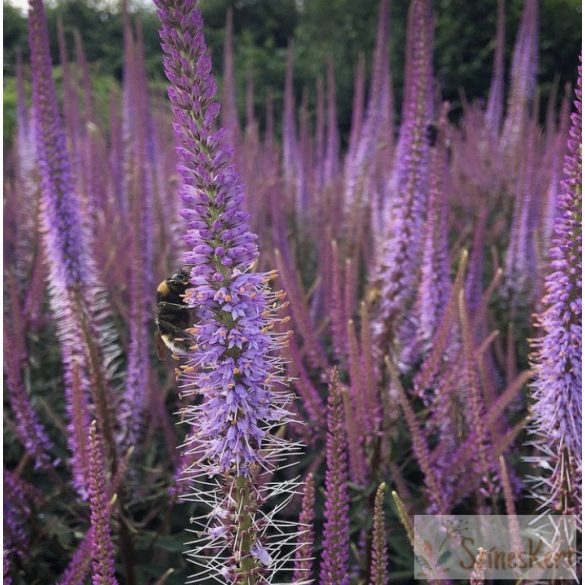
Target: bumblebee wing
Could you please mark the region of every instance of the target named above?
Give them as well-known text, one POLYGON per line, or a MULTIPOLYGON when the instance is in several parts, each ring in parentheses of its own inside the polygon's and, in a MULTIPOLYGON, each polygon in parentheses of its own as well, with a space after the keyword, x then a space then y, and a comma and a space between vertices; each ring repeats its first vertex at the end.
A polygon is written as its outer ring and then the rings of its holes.
POLYGON ((165 360, 168 354, 168 350, 159 332, 154 333, 155 348, 156 346, 157 355, 160 360, 165 360))

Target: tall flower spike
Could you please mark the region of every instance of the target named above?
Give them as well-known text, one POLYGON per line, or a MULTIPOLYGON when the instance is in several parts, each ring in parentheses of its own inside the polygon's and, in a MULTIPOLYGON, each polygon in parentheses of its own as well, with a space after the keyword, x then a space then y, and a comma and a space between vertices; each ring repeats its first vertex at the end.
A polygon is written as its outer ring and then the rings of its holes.
POLYGON ((34 134, 34 127, 30 119, 30 110, 27 106, 24 82, 24 69, 20 52, 17 52, 16 79, 17 103, 16 105, 17 139, 16 157, 17 167, 16 182, 17 188, 13 196, 9 198, 9 190, 5 192, 6 204, 6 214, 14 217, 14 235, 11 241, 6 235, 4 239, 5 250, 13 241, 14 250, 13 255, 15 265, 8 270, 16 277, 17 293, 29 296, 33 293, 33 283, 28 275, 34 270, 33 274, 38 273, 36 269, 39 264, 39 254, 33 253, 38 247, 38 211, 39 193, 34 134), (8 207, 10 199, 14 199, 14 211, 11 213, 8 207))
POLYGON ((426 223, 420 286, 418 299, 419 319, 418 336, 425 345, 430 344, 441 321, 448 300, 450 288, 450 282, 449 278, 450 266, 448 255, 448 231, 446 189, 447 150, 445 140, 445 133, 447 118, 448 104, 445 104, 439 121, 435 143, 431 148, 430 161, 429 199, 426 223))
POLYGON ((30 400, 25 384, 23 372, 28 363, 28 356, 26 338, 26 322, 25 313, 20 301, 17 280, 11 272, 6 275, 7 283, 6 289, 8 293, 7 304, 8 309, 5 313, 3 334, 4 348, 4 368, 7 392, 12 410, 16 418, 16 431, 25 448, 34 461, 36 467, 51 471, 53 464, 51 454, 53 445, 30 400))
MULTIPOLYGON (((375 159, 375 150, 378 142, 383 116, 382 108, 383 88, 384 80, 388 66, 388 49, 390 25, 390 0, 380 0, 378 16, 378 25, 372 75, 365 119, 360 125, 360 135, 352 133, 354 140, 354 148, 349 152, 346 162, 344 203, 347 207, 351 208, 365 190, 368 172, 371 165, 371 161, 375 159)), ((353 120, 357 125, 357 120, 354 116, 353 120)), ((361 107, 360 103, 357 107, 361 107)))
POLYGON ((97 431, 97 425, 94 420, 90 425, 89 440, 89 453, 90 479, 89 484, 91 519, 91 529, 93 533, 91 540, 92 574, 92 585, 117 585, 118 581, 115 576, 115 567, 114 551, 111 534, 110 523, 110 507, 108 499, 109 490, 108 483, 105 476, 106 472, 103 447, 101 439, 97 431))
POLYGON ((510 91, 508 99, 507 113, 502 136, 503 145, 507 152, 511 153, 521 139, 528 112, 528 106, 536 88, 538 61, 538 0, 525 0, 523 13, 514 48, 510 77, 510 91))
MULTIPOLYGON (((85 227, 67 153, 66 139, 61 123, 52 73, 47 24, 42 0, 30 0, 28 25, 32 70, 33 107, 42 190, 43 241, 45 257, 49 264, 49 287, 51 308, 55 317, 64 366, 65 388, 70 418, 73 419, 73 369, 79 365, 79 385, 83 402, 92 388, 96 409, 96 415, 110 447, 114 446, 111 421, 112 400, 110 394, 109 381, 114 373, 114 365, 119 349, 113 338, 107 304, 103 297, 103 288, 98 278, 94 261, 90 254, 90 239, 85 227)), ((76 439, 75 429, 71 425, 69 437, 75 485, 83 495, 87 479, 85 453, 76 439)), ((82 428, 87 429, 88 421, 84 419, 82 428)))
POLYGON ((355 67, 352 112, 351 130, 348 148, 348 156, 352 156, 357 146, 357 142, 361 133, 364 113, 365 91, 365 58, 364 53, 360 52, 358 56, 358 60, 355 67))
POLYGON ((149 331, 154 287, 153 266, 153 236, 154 231, 153 211, 154 201, 153 184, 155 180, 153 173, 156 163, 153 156, 149 158, 152 137, 148 87, 145 67, 141 29, 133 46, 133 67, 126 73, 124 90, 129 92, 133 106, 132 113, 135 123, 131 126, 126 155, 132 163, 126 169, 128 176, 125 182, 129 188, 129 223, 131 228, 128 240, 128 268, 130 285, 129 318, 129 344, 124 398, 119 410, 120 416, 125 418, 125 433, 124 442, 125 447, 137 444, 140 434, 142 421, 147 401, 149 378, 149 331))
POLYGON ((326 155, 324 167, 324 181, 326 185, 336 176, 338 168, 339 142, 336 104, 335 81, 335 77, 333 61, 330 58, 327 65, 327 138, 326 155))
POLYGON ((400 406, 403 410, 408 428, 411 435, 413 452, 424 474, 424 481, 428 498, 430 502, 430 513, 445 514, 447 510, 445 502, 445 496, 440 484, 440 479, 431 464, 431 456, 425 435, 420 427, 414 411, 399 378, 398 373, 388 358, 385 359, 386 366, 390 374, 392 384, 395 389, 400 406))
POLYGON ((90 530, 82 542, 78 546, 57 585, 83 585, 86 581, 86 579, 90 572, 92 557, 92 545, 93 532, 90 528, 90 530))
POLYGON ((395 168, 391 183, 392 197, 388 220, 385 227, 387 238, 383 243, 376 277, 380 284, 381 293, 378 317, 375 323, 375 333, 378 345, 384 353, 387 349, 387 345, 396 329, 396 322, 415 291, 417 284, 418 266, 422 243, 422 226, 424 222, 428 184, 428 162, 429 148, 426 129, 432 118, 432 107, 433 83, 431 67, 431 36, 430 11, 427 0, 413 0, 410 7, 407 40, 406 88, 403 109, 403 118, 397 150, 395 168))
POLYGON ((349 585, 350 581, 349 572, 349 499, 348 488, 347 447, 344 414, 344 406, 337 371, 334 369, 329 387, 328 410, 327 457, 326 483, 325 522, 323 540, 323 548, 320 572, 320 585, 349 585))
POLYGON ((25 529, 30 523, 31 516, 36 516, 33 506, 40 504, 42 496, 38 490, 8 470, 3 469, 3 506, 4 548, 22 559, 26 559, 29 554, 29 539, 25 529))
POLYGON ((282 130, 282 166, 286 183, 289 188, 293 186, 297 176, 300 159, 298 149, 298 144, 295 119, 295 99, 293 83, 294 69, 294 45, 292 40, 289 40, 287 55, 287 62, 284 93, 284 104, 282 130))
POLYGON ((388 556, 386 540, 386 532, 384 514, 384 498, 386 486, 383 482, 378 488, 376 493, 375 502, 373 524, 372 549, 370 575, 370 585, 388 585, 389 581, 388 568, 388 556))
POLYGON ((537 151, 539 134, 538 129, 530 127, 526 129, 525 135, 527 144, 520 163, 514 203, 514 212, 504 270, 504 293, 515 307, 531 301, 537 289, 533 284, 534 276, 537 270, 534 216, 539 197, 538 180, 539 161, 537 151))
POLYGON ((534 342, 532 356, 536 377, 534 382, 532 410, 534 441, 540 452, 538 456, 539 468, 543 472, 542 485, 536 486, 535 492, 542 500, 544 507, 562 513, 570 513, 580 517, 581 509, 582 462, 581 383, 581 326, 582 304, 581 298, 582 204, 581 154, 582 104, 581 66, 579 68, 574 111, 572 115, 567 151, 564 161, 563 177, 559 190, 554 230, 549 251, 549 263, 550 271, 545 280, 544 311, 538 318, 537 324, 544 334, 534 342))
POLYGON ((325 117, 324 94, 324 88, 323 79, 320 75, 316 80, 315 115, 314 155, 314 174, 315 188, 318 193, 323 187, 325 167, 325 117))
POLYGON ((180 377, 184 394, 197 394, 202 398, 201 405, 188 407, 184 413, 193 430, 186 444, 193 457, 191 491, 186 498, 208 504, 210 511, 194 520, 199 538, 188 555, 191 561, 203 568, 197 576, 232 583, 270 582, 273 574, 288 568, 294 552, 289 525, 278 520, 275 514, 291 500, 297 482, 270 482, 271 475, 296 447, 272 431, 292 419, 286 408, 291 398, 284 384, 282 359, 274 352, 285 345, 289 334, 276 332, 277 314, 285 293, 270 291, 269 282, 277 273, 254 273, 251 268, 258 257, 256 236, 249 231, 248 215, 243 211, 243 187, 232 161, 232 151, 224 142, 225 131, 214 130, 219 107, 215 100, 216 88, 203 31, 203 19, 195 0, 157 0, 164 69, 170 82, 169 93, 179 156, 177 169, 182 179, 181 192, 188 229, 185 240, 192 250, 185 254, 185 262, 192 267, 185 302, 196 310, 197 322, 191 330, 193 342, 180 377), (266 513, 259 508, 275 494, 284 495, 277 507, 266 513), (280 537, 269 534, 274 526, 280 537))
POLYGON ((498 0, 497 17, 496 48, 495 48, 493 69, 488 101, 485 115, 487 128, 493 135, 498 135, 502 117, 504 94, 504 69, 505 65, 504 61, 505 53, 505 11, 504 0, 498 0))
POLYGON ((37 467, 51 470, 53 463, 50 455, 53 445, 30 402, 21 373, 21 356, 16 353, 9 332, 10 328, 8 324, 4 322, 4 362, 7 387, 11 406, 16 418, 18 435, 29 454, 33 459, 37 467))
POLYGON ((295 560, 295 569, 293 577, 294 583, 312 583, 314 532, 315 508, 315 486, 314 477, 311 472, 306 479, 301 512, 299 519, 300 530, 295 560))

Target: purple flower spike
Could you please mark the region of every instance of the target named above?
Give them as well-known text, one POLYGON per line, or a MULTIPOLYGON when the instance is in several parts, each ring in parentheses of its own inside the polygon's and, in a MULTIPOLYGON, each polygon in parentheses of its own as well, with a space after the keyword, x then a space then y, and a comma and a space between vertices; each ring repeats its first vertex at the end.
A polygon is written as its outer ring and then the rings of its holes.
POLYGON ((431 37, 430 10, 427 0, 414 0, 410 6, 407 45, 406 83, 402 122, 397 150, 395 169, 391 183, 392 199, 385 230, 387 237, 382 247, 378 269, 377 280, 380 284, 381 299, 374 333, 381 351, 386 352, 388 343, 396 332, 397 320, 401 315, 416 290, 419 258, 422 245, 422 228, 424 223, 428 188, 428 168, 429 147, 426 129, 432 118, 432 108, 433 82, 431 66, 431 37))
MULTIPOLYGON (((384 79, 388 77, 388 49, 390 29, 390 0, 381 0, 378 15, 378 25, 372 75, 365 118, 359 125, 360 130, 359 134, 352 129, 353 143, 346 162, 344 204, 349 208, 360 202, 372 168, 371 161, 375 159, 375 151, 379 141, 385 113, 383 109, 384 89, 384 79)), ((361 112, 356 112, 352 122, 357 126, 361 116, 361 112)), ((359 103, 353 105, 361 110, 361 97, 359 103)))
POLYGON ((505 11, 504 0, 498 0, 497 19, 496 47, 495 49, 493 70, 485 116, 486 120, 486 127, 495 135, 499 134, 503 110, 504 90, 505 24, 505 11))
POLYGON ((47 24, 42 0, 30 0, 28 21, 32 71, 32 90, 36 145, 41 178, 41 209, 44 256, 48 264, 49 300, 56 323, 64 368, 65 390, 70 421, 68 438, 71 451, 74 483, 81 495, 85 496, 87 479, 85 450, 78 439, 80 433, 87 434, 88 422, 85 409, 91 389, 97 420, 111 450, 115 449, 111 409, 114 404, 111 394, 111 383, 117 372, 116 362, 120 352, 104 292, 91 251, 93 246, 73 176, 66 146, 66 137, 61 123, 52 73, 47 24), (74 373, 77 368, 77 380, 74 373))
POLYGON ((581 67, 580 66, 576 91, 575 110, 572 115, 567 152, 565 156, 563 174, 557 201, 557 210, 549 252, 549 271, 545 283, 546 292, 542 301, 544 309, 537 322, 544 335, 534 342, 532 358, 537 376, 534 383, 532 409, 534 442, 541 452, 538 458, 539 468, 544 471, 541 482, 534 490, 542 500, 543 506, 555 512, 574 514, 579 518, 581 513, 582 459, 581 386, 581 329, 582 303, 581 299, 582 235, 581 207, 582 203, 581 155, 582 103, 581 67))
POLYGON ((295 566, 293 582, 297 584, 312 582, 314 534, 315 504, 315 486, 314 477, 311 473, 306 477, 301 513, 299 517, 299 523, 301 531, 298 538, 298 547, 295 558, 295 566))
POLYGON ((37 489, 20 478, 15 474, 5 469, 3 469, 3 509, 4 549, 24 560, 30 554, 29 545, 29 539, 25 531, 25 527, 34 513, 32 508, 39 505, 42 495, 37 489))
POLYGON ((285 180, 289 186, 292 186, 295 178, 298 173, 299 161, 298 143, 296 130, 295 115, 295 100, 293 84, 294 68, 294 46, 291 40, 288 46, 286 75, 285 79, 284 100, 282 146, 282 166, 285 180))
POLYGON ((37 145, 43 192, 43 204, 45 208, 45 220, 47 224, 47 254, 53 261, 51 280, 66 288, 87 284, 85 266, 87 251, 81 244, 84 238, 82 233, 80 208, 75 191, 75 185, 67 155, 66 140, 58 110, 55 89, 51 76, 51 62, 49 52, 47 25, 42 0, 31 0, 29 12, 29 42, 31 50, 31 58, 33 82, 33 110, 37 136, 37 145))
POLYGON ((22 312, 18 304, 18 299, 11 299, 10 308, 15 320, 15 324, 9 324, 5 316, 4 329, 4 366, 8 393, 12 409, 16 418, 18 436, 38 467, 46 470, 52 469, 53 463, 51 453, 53 446, 40 420, 29 399, 22 375, 22 369, 27 360, 24 337, 18 334, 18 328, 22 318, 22 312))
POLYGON ((441 118, 439 122, 435 146, 431 148, 430 161, 429 200, 425 231, 421 280, 418 299, 419 305, 419 327, 418 334, 421 342, 427 346, 431 343, 443 316, 448 300, 450 289, 450 282, 449 278, 450 266, 448 251, 448 228, 447 221, 446 182, 447 155, 444 135, 446 126, 446 120, 448 105, 445 104, 441 118))
POLYGON ((89 574, 91 566, 92 556, 92 545, 93 532, 90 528, 90 530, 82 542, 78 546, 66 569, 58 582, 58 585, 84 585, 89 574))
POLYGON ((326 185, 335 177, 338 171, 339 143, 336 104, 334 67, 331 58, 327 66, 327 140, 326 155, 324 167, 324 181, 326 185))
POLYGON ((90 426, 89 441, 89 450, 88 454, 90 470, 89 491, 90 495, 91 523, 93 534, 91 541, 92 573, 92 585, 117 585, 118 581, 115 576, 115 570, 114 549, 112 541, 110 525, 110 508, 108 497, 110 492, 106 475, 103 446, 101 439, 97 432, 97 425, 94 420, 90 426))
POLYGON ((514 212, 504 271, 505 280, 503 293, 515 307, 531 301, 537 289, 533 284, 534 276, 537 272, 538 268, 535 237, 535 207, 538 202, 538 170, 541 164, 535 151, 537 138, 534 129, 528 128, 525 134, 527 144, 521 165, 516 190, 514 204, 514 212))
POLYGON ((169 92, 179 156, 178 171, 182 179, 181 194, 184 206, 182 213, 189 227, 185 239, 191 251, 185 254, 185 261, 190 267, 191 288, 186 291, 185 302, 196 310, 197 322, 191 329, 192 345, 182 369, 183 395, 196 394, 202 398, 200 405, 188 407, 184 413, 193 430, 186 444, 188 454, 193 455, 191 490, 185 498, 207 503, 212 511, 193 522, 200 527, 200 540, 188 556, 197 565, 204 563, 206 576, 230 582, 237 574, 245 583, 259 575, 269 582, 273 573, 284 568, 294 554, 294 547, 284 554, 282 542, 266 535, 274 526, 283 534, 288 529, 276 519, 262 514, 259 508, 273 495, 286 493, 290 500, 297 482, 259 482, 262 472, 272 473, 298 447, 270 431, 293 419, 287 409, 291 396, 284 384, 282 359, 275 352, 286 345, 289 335, 280 331, 280 323, 288 321, 277 316, 285 293, 270 291, 269 282, 276 277, 276 272, 254 273, 251 268, 258 257, 256 237, 250 230, 248 217, 243 208, 243 185, 233 163, 233 152, 224 142, 225 132, 214 128, 219 109, 215 100, 216 88, 203 32, 203 20, 195 0, 157 0, 165 72, 170 82, 169 92), (207 553, 214 550, 213 561, 207 553))
POLYGON ((351 157, 357 147, 357 142, 361 133, 364 113, 365 91, 365 58, 364 54, 360 52, 355 69, 352 110, 351 131, 348 149, 348 157, 351 157))
MULTIPOLYGON (((83 229, 79 203, 67 153, 66 140, 61 124, 52 74, 46 18, 41 0, 31 0, 29 12, 29 41, 31 52, 34 121, 36 126, 36 144, 41 176, 42 200, 43 238, 45 256, 49 263, 50 303, 56 319, 65 372, 65 387, 70 421, 68 441, 72 455, 74 483, 83 496, 86 485, 85 451, 76 439, 73 369, 80 365, 84 370, 87 360, 80 342, 84 337, 82 326, 78 317, 81 300, 94 283, 92 276, 94 271, 88 253, 89 247, 83 229)), ((81 401, 86 402, 90 390, 86 375, 81 375, 78 388, 81 394, 81 401)), ((86 433, 88 422, 85 418, 80 424, 86 433)))
POLYGON ((386 486, 383 482, 378 488, 376 493, 373 522, 372 549, 370 575, 370 585, 388 585, 389 581, 388 568, 388 555, 386 541, 386 532, 384 514, 384 498, 386 486))
POLYGON ((325 520, 322 557, 320 572, 320 585, 349 585, 350 581, 349 572, 349 501, 348 486, 347 446, 344 415, 344 406, 337 371, 334 370, 329 387, 328 411, 327 456, 326 487, 325 520))
POLYGON ((153 266, 153 233, 155 233, 153 217, 154 199, 153 186, 155 179, 153 171, 157 165, 153 140, 152 123, 141 33, 140 29, 136 41, 132 42, 132 32, 127 30, 127 50, 133 52, 132 67, 125 71, 124 91, 130 95, 132 124, 128 128, 128 139, 125 150, 125 156, 128 162, 125 171, 125 181, 129 203, 129 232, 128 247, 129 297, 129 342, 126 383, 124 398, 118 411, 120 419, 124 419, 125 434, 124 447, 135 445, 140 436, 148 395, 149 373, 149 331, 152 309, 154 285, 153 266))
POLYGON ((538 29, 539 19, 538 15, 539 5, 538 0, 525 0, 522 18, 515 43, 510 78, 510 91, 508 101, 507 113, 502 135, 503 146, 507 153, 512 154, 522 137, 522 133, 528 117, 528 106, 536 89, 538 64, 538 29))

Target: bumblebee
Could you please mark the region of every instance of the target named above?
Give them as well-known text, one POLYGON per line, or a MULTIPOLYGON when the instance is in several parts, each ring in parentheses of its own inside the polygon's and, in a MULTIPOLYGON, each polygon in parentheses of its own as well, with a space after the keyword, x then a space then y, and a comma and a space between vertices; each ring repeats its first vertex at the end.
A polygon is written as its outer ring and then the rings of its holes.
POLYGON ((190 287, 189 272, 182 267, 177 271, 158 285, 156 293, 155 320, 156 328, 155 341, 158 355, 160 359, 164 359, 167 347, 172 353, 174 357, 187 354, 191 343, 190 336, 186 330, 191 326, 191 311, 184 301, 185 291, 190 287))

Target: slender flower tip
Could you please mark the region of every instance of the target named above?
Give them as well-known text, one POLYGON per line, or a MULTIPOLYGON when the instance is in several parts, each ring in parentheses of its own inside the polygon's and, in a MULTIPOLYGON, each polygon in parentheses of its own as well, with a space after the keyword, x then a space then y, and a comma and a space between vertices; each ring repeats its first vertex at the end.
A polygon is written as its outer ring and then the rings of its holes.
POLYGON ((375 499, 373 519, 372 537, 371 558, 370 585, 388 585, 389 581, 388 570, 388 560, 384 508, 384 498, 386 483, 381 483, 377 490, 375 499))
POLYGON ((391 494, 394 504, 400 520, 404 527, 411 545, 414 546, 414 531, 410 517, 404 503, 396 491, 392 490, 391 494))
POLYGON ((103 444, 97 429, 97 423, 94 419, 90 425, 89 436, 90 492, 91 526, 94 536, 92 540, 92 585, 117 585, 117 580, 115 576, 115 559, 110 526, 110 506, 108 500, 109 487, 106 478, 103 444))
POLYGON ((460 258, 459 270, 466 271, 468 261, 469 257, 469 253, 467 248, 464 248, 461 253, 460 258))

